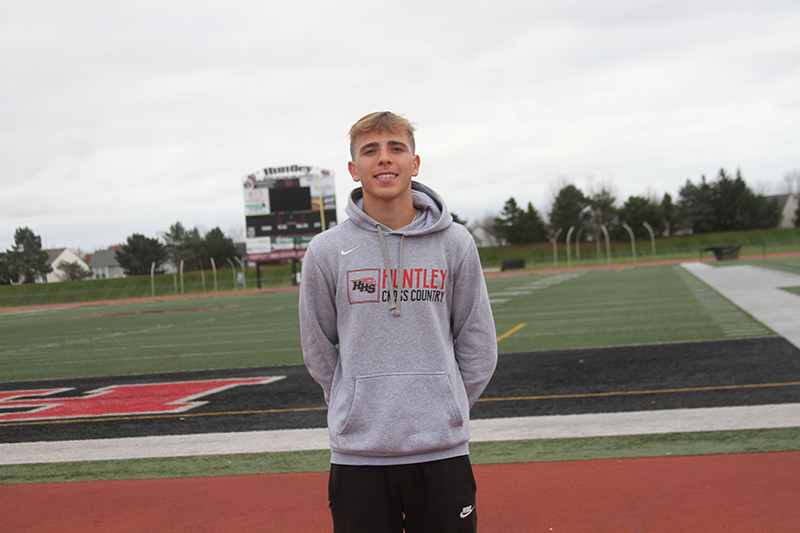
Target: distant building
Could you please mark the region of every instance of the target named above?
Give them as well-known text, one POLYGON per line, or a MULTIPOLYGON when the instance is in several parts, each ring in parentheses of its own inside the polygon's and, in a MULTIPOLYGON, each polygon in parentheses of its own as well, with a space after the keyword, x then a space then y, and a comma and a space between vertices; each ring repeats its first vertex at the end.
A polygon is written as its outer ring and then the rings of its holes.
POLYGON ((767 200, 777 200, 781 213, 781 220, 777 227, 782 228, 789 228, 794 227, 794 218, 798 208, 798 197, 790 194, 785 194, 781 195, 767 196, 767 200))
POLYGON ((120 278, 125 276, 122 268, 119 264, 116 258, 116 251, 120 248, 111 248, 113 249, 101 250, 94 253, 91 258, 88 266, 92 273, 92 277, 96 279, 120 278))
POLYGON ((51 272, 40 276, 34 280, 38 283, 49 283, 62 281, 65 276, 64 272, 61 268, 63 264, 77 262, 83 268, 89 270, 88 265, 79 257, 70 250, 66 248, 61 248, 57 249, 51 249, 43 250, 49 255, 46 264, 52 268, 51 272))

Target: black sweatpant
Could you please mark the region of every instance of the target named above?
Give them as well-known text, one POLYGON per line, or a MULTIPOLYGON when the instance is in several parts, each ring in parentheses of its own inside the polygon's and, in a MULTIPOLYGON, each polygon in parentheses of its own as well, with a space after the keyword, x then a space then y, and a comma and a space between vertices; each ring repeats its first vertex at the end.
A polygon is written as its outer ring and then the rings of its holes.
POLYGON ((335 533, 401 533, 404 529, 408 533, 473 533, 477 531, 476 486, 468 455, 451 459, 415 464, 391 466, 360 466, 332 465, 329 480, 329 498, 335 533))

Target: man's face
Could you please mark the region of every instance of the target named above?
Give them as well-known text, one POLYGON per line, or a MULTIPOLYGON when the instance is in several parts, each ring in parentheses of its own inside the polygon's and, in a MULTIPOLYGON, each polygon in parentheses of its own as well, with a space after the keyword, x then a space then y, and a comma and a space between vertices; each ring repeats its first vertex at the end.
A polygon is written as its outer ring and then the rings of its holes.
POLYGON ((397 132, 386 131, 381 133, 373 132, 357 136, 355 158, 347 165, 354 181, 361 183, 366 202, 391 202, 401 198, 407 193, 410 199, 410 184, 412 177, 417 176, 420 162, 419 156, 412 154, 407 133, 403 131, 397 132))

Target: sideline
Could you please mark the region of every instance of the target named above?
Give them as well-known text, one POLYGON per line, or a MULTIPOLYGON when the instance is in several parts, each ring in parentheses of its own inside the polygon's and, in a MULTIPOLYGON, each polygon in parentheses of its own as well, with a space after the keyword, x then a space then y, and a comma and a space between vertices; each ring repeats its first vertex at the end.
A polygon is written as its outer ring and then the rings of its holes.
POLYGON ((775 332, 785 338, 795 346, 800 348, 800 297, 780 288, 800 286, 800 276, 786 272, 771 270, 749 265, 732 265, 717 269, 701 263, 685 263, 681 266, 701 281, 718 292, 744 311, 775 332))
MULTIPOLYGON (((111 305, 120 305, 134 303, 148 303, 152 302, 186 300, 202 298, 209 298, 277 292, 298 292, 300 287, 282 287, 228 291, 209 293, 198 293, 182 295, 175 295, 80 302, 12 307, 0 307, 0 314, 6 313, 65 308, 111 305)), ((707 258, 654 261, 649 261, 600 265, 557 267, 538 269, 527 269, 502 272, 484 271, 484 277, 489 278, 499 278, 521 276, 532 274, 552 274, 568 272, 600 271, 626 269, 652 266, 679 265, 689 263, 698 263, 715 262, 715 258, 707 258)), ((800 252, 749 255, 739 257, 743 260, 752 259, 791 257, 800 257, 800 252)))
POLYGON ((300 287, 279 287, 273 288, 252 289, 206 293, 198 293, 178 295, 174 295, 105 300, 39 305, 12 307, 0 307, 0 313, 22 312, 40 310, 69 308, 93 306, 108 306, 121 305, 135 303, 147 303, 163 301, 175 301, 208 298, 213 298, 279 292, 298 292, 300 287))
MULTIPOLYGON (((502 272, 498 271, 485 271, 484 273, 487 278, 498 278, 524 276, 530 274, 540 274, 545 275, 569 272, 579 272, 598 271, 619 270, 643 267, 674 265, 679 265, 693 263, 717 263, 716 259, 713 256, 708 258, 663 260, 622 263, 603 264, 582 266, 556 267, 537 269, 525 269, 502 272)), ((781 252, 783 253, 760 254, 740 256, 739 260, 793 257, 800 257, 800 252, 781 252)))
MULTIPOLYGON (((471 442, 481 442, 615 436, 800 427, 800 403, 736 407, 697 408, 610 413, 488 419, 475 419, 470 422, 471 442)), ((0 465, 131 459, 257 453, 329 449, 328 428, 301 429, 145 437, 116 438, 108 439, 0 444, 0 465)))

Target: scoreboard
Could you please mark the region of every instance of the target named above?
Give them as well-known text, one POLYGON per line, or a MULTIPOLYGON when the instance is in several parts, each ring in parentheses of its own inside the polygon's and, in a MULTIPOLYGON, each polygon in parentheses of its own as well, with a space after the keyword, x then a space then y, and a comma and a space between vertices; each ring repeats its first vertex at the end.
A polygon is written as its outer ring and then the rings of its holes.
POLYGON ((333 172, 315 167, 294 165, 286 167, 267 167, 244 177, 243 181, 246 227, 247 260, 257 263, 288 259, 297 259, 303 256, 308 243, 314 235, 336 225, 335 181, 333 172))

